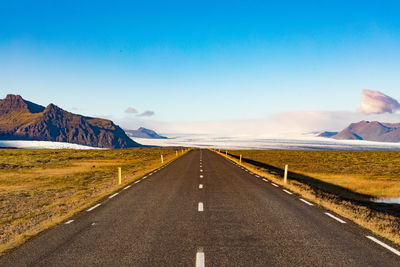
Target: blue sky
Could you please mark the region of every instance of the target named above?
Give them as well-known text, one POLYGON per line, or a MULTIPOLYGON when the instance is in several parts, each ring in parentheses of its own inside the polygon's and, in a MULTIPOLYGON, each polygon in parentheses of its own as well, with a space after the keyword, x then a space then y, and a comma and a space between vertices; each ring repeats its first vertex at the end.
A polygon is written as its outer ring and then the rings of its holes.
POLYGON ((45 105, 51 102, 73 112, 94 116, 104 116, 120 121, 135 116, 124 113, 127 107, 133 107, 140 112, 154 111, 155 115, 146 119, 166 122, 255 119, 278 113, 296 111, 355 111, 360 104, 362 88, 367 88, 380 91, 395 98, 400 99, 400 1, 197 1, 76 1, 3 1, 0 7, 0 87, 2 98, 8 93, 19 93, 26 99, 45 105))

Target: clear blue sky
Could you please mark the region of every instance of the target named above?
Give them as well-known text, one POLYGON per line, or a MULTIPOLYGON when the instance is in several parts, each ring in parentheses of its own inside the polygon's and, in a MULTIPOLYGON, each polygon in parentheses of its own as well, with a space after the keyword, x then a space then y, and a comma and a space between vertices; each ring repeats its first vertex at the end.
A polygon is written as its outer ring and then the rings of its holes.
POLYGON ((1 98, 7 93, 18 93, 28 100, 45 105, 52 102, 68 110, 82 114, 123 118, 125 109, 130 106, 141 112, 148 110, 156 112, 152 119, 164 121, 188 121, 260 118, 275 113, 300 110, 355 110, 359 105, 362 88, 377 90, 400 99, 400 1, 394 1, 227 1, 181 1, 81 1, 3 1, 0 6, 0 86, 1 98))

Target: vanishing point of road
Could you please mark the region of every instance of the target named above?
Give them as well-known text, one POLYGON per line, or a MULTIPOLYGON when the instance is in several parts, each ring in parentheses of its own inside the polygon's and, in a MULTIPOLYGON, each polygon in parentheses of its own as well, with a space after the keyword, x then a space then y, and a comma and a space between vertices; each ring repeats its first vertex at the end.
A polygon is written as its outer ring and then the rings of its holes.
POLYGON ((348 221, 244 169, 216 153, 206 150, 194 150, 137 181, 66 221, 38 235, 0 258, 0 266, 221 266, 400 266, 400 256, 395 245, 348 221))

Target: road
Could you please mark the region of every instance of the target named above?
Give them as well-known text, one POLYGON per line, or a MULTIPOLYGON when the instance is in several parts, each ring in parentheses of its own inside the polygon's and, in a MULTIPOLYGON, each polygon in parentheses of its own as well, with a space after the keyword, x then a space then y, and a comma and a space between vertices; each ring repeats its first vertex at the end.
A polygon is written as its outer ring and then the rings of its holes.
POLYGON ((400 256, 376 242, 380 240, 396 249, 395 245, 344 219, 314 204, 304 201, 299 197, 243 169, 216 153, 206 150, 194 150, 136 183, 105 199, 95 206, 76 215, 69 220, 46 231, 0 258, 0 266, 205 266, 400 266, 400 256), (373 240, 366 236, 372 236, 373 240))

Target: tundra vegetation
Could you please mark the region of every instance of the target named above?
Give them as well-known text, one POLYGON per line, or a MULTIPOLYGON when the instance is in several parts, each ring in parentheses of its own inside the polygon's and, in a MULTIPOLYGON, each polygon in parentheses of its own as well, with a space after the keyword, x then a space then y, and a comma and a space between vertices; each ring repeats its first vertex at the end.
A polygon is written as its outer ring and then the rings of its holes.
POLYGON ((61 222, 72 215, 88 207, 102 198, 118 190, 122 187, 161 166, 161 154, 165 164, 176 157, 175 149, 147 148, 136 148, 134 149, 104 150, 37 150, 15 149, 0 149, 0 254, 6 250, 22 243, 32 236, 52 226, 61 222), (122 167, 122 185, 118 185, 117 176, 117 168, 122 167))

